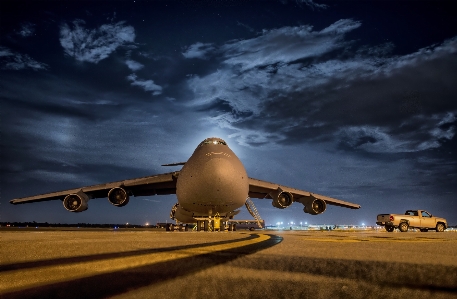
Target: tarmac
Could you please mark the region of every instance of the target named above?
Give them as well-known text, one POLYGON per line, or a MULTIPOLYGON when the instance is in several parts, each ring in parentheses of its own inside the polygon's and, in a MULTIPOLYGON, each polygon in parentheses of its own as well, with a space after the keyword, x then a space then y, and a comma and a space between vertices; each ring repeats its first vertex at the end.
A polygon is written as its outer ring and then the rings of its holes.
POLYGON ((20 229, 10 230, 0 229, 0 298, 352 298, 457 298, 457 232, 436 233, 432 231, 425 233, 415 232, 395 233, 363 231, 359 232, 341 231, 276 231, 270 230, 223 232, 167 232, 163 230, 55 229, 20 229))

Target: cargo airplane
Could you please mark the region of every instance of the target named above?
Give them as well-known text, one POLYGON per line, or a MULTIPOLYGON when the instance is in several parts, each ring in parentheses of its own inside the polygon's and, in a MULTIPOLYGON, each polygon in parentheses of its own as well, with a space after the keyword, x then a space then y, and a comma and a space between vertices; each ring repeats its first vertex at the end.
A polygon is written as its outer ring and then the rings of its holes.
POLYGON ((297 189, 248 177, 245 169, 242 163, 232 150, 228 147, 225 141, 219 138, 207 138, 199 144, 187 162, 168 164, 162 166, 183 166, 180 171, 84 187, 11 200, 10 203, 17 204, 54 200, 61 200, 65 209, 71 212, 81 212, 88 209, 88 203, 90 199, 107 197, 109 202, 115 206, 122 207, 128 203, 131 196, 143 196, 175 194, 178 202, 172 208, 170 217, 180 223, 192 223, 203 224, 206 231, 209 220, 217 215, 221 221, 227 221, 240 212, 238 209, 244 205, 249 198, 271 199, 273 206, 279 209, 284 209, 296 202, 304 205, 304 212, 313 215, 322 214, 326 209, 327 204, 354 209, 359 209, 360 205, 297 189))

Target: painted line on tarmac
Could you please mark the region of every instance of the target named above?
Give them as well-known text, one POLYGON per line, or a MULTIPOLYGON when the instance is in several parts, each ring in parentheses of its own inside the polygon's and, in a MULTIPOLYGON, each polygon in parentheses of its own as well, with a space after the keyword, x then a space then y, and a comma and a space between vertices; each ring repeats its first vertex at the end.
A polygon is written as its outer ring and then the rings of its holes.
POLYGON ((26 270, 17 270, 0 273, 0 294, 7 293, 18 290, 40 286, 73 280, 86 277, 144 266, 149 266, 158 263, 224 251, 234 249, 267 241, 271 238, 269 235, 261 234, 257 234, 257 238, 216 245, 198 247, 189 249, 182 249, 171 251, 151 253, 137 256, 113 258, 100 261, 91 261, 68 265, 59 265, 47 266, 26 270))

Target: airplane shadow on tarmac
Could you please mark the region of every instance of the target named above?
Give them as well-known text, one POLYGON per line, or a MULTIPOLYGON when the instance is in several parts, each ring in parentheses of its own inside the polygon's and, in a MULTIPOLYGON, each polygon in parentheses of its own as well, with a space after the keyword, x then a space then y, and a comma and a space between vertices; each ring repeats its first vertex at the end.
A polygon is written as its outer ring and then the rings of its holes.
MULTIPOLYGON (((183 258, 117 271, 95 275, 68 281, 51 284, 8 293, 0 294, 0 298, 100 298, 104 298, 124 293, 142 287, 150 285, 191 274, 208 268, 226 263, 275 245, 282 241, 282 237, 270 235, 270 238, 264 241, 235 248, 183 258)), ((123 257, 139 256, 147 254, 170 252, 186 249, 203 248, 210 246, 234 243, 241 239, 217 242, 152 249, 148 249, 126 252, 101 254, 86 256, 56 259, 41 261, 19 263, 0 266, 0 272, 15 270, 21 270, 25 271, 32 268, 73 264, 84 262, 123 257)), ((253 234, 241 240, 257 239, 260 235, 253 234)))

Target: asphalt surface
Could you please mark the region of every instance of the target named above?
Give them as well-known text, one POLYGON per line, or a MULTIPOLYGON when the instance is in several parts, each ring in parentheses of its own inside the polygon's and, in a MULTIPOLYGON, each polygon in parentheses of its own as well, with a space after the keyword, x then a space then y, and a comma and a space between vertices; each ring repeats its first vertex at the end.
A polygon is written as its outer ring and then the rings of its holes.
POLYGON ((142 231, 122 230, 0 230, 0 298, 214 298, 412 298, 457 298, 457 233, 384 232, 306 231, 171 232, 146 230, 142 231))

